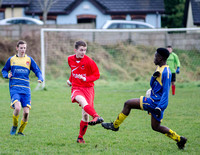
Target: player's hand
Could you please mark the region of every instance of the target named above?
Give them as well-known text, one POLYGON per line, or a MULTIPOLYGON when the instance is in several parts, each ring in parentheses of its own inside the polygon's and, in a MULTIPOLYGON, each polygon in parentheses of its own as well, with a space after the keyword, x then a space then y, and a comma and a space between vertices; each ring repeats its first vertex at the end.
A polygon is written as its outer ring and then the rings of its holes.
POLYGON ((72 85, 72 83, 68 80, 67 79, 67 83, 70 88, 72 85))
POLYGON ((157 118, 160 118, 161 114, 161 109, 157 107, 155 109, 155 113, 157 118))
POLYGON ((180 67, 177 67, 176 73, 179 74, 180 72, 180 67))
POLYGON ((38 83, 42 83, 42 81, 40 80, 38 80, 38 83))
POLYGON ((86 78, 81 75, 77 75, 77 78, 82 79, 84 81, 86 81, 86 78))
POLYGON ((160 72, 159 71, 155 71, 157 72, 154 72, 153 77, 156 78, 160 76, 160 72))
POLYGON ((11 78, 13 76, 11 71, 8 75, 8 78, 11 78))

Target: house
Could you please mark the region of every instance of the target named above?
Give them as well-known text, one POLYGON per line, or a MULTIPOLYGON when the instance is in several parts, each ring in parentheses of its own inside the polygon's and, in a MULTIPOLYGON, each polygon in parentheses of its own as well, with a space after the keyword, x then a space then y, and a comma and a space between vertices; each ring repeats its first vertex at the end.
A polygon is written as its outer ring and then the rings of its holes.
POLYGON ((186 0, 185 6, 184 17, 184 26, 188 28, 195 27, 200 27, 200 0, 186 0))
MULTIPOLYGON (((133 20, 142 21, 150 24, 158 28, 162 27, 161 26, 161 15, 165 12, 164 5, 164 0, 57 0, 55 4, 49 9, 47 20, 47 24, 68 24, 89 23, 93 23, 97 28, 101 28, 106 21, 109 20, 119 19, 126 20, 133 20)), ((1 11, 1 17, 9 18, 8 17, 24 16, 36 18, 42 20, 42 15, 43 13, 38 0, 3 0, 1 11)))

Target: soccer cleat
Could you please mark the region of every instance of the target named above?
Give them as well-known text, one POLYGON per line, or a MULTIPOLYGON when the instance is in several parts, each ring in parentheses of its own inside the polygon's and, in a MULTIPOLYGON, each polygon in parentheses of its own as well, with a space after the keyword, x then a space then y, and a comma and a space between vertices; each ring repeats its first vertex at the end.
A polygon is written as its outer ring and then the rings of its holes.
POLYGON ((77 141, 77 143, 80 143, 85 144, 85 142, 83 138, 78 138, 77 141))
POLYGON ((100 124, 103 125, 101 126, 108 130, 117 131, 119 130, 119 126, 118 128, 115 128, 112 122, 110 123, 104 123, 100 124))
POLYGON ((185 145, 187 141, 187 138, 181 136, 180 139, 179 143, 178 141, 177 144, 178 148, 180 149, 184 149, 185 145))
POLYGON ((18 135, 25 136, 22 132, 18 132, 18 135))
POLYGON ((10 133, 11 135, 15 135, 17 128, 17 126, 12 126, 10 133))
POLYGON ((89 124, 87 125, 91 125, 92 126, 103 122, 104 120, 102 117, 98 116, 96 117, 91 121, 87 123, 89 124))

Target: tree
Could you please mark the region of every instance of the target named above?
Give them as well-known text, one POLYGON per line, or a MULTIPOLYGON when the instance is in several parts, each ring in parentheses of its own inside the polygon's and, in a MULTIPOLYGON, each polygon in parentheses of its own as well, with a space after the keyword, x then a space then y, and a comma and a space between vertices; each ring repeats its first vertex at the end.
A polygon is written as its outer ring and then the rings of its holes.
POLYGON ((165 14, 166 15, 162 16, 162 27, 175 28, 183 27, 184 8, 185 6, 185 0, 164 0, 165 6, 165 14))
POLYGON ((54 4, 59 0, 38 0, 39 3, 42 11, 43 13, 43 21, 45 25, 46 23, 48 13, 51 8, 53 4, 54 4))

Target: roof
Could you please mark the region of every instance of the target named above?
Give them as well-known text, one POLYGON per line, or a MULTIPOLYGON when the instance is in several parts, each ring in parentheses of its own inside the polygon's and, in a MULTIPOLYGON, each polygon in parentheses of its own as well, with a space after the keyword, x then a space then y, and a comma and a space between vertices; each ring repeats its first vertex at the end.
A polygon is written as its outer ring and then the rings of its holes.
POLYGON ((186 27, 188 18, 189 5, 189 2, 191 2, 192 14, 193 20, 193 24, 196 25, 200 25, 200 0, 186 0, 185 6, 184 17, 184 24, 186 27))
POLYGON ((2 0, 2 7, 6 7, 14 5, 15 6, 28 6, 30 2, 30 0, 2 0))
MULTIPOLYGON (((88 0, 103 13, 106 14, 118 14, 137 13, 155 13, 159 12, 160 13, 164 13, 164 0, 88 0)), ((56 2, 51 8, 48 14, 50 15, 55 14, 68 14, 82 2, 85 0, 57 0, 56 2)), ((42 12, 41 8, 37 0, 32 0, 30 3, 29 7, 26 10, 26 14, 30 14, 34 13, 37 14, 41 14, 42 12)))
POLYGON ((191 0, 192 12, 193 17, 194 25, 200 25, 200 0, 191 0))

